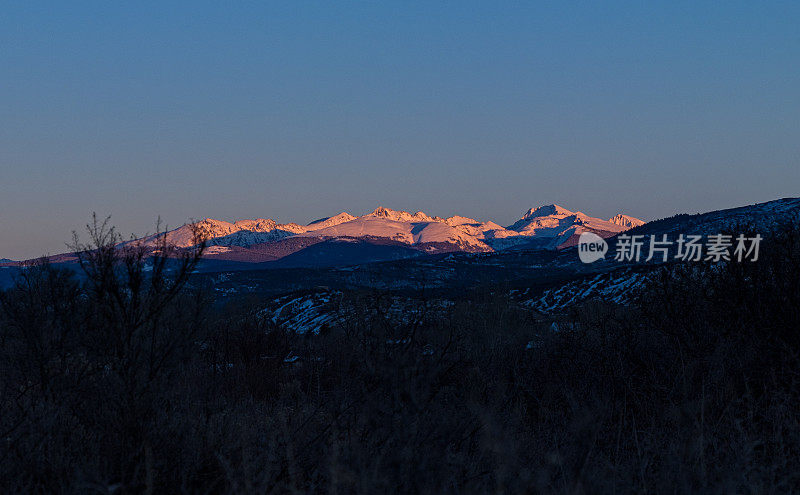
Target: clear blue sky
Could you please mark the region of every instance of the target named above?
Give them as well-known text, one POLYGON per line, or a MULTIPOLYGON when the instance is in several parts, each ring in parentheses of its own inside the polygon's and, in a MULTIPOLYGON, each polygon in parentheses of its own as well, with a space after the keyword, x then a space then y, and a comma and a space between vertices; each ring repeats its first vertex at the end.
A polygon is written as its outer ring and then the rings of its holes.
POLYGON ((63 251, 71 231, 84 225, 92 211, 107 215, 125 232, 148 233, 159 215, 173 227, 193 218, 235 219, 260 217, 302 222, 346 210, 358 215, 380 205, 441 215, 461 214, 510 224, 531 206, 553 202, 605 218, 621 211, 647 219, 800 195, 800 2, 519 2, 291 2, 5 2, 0 12, 0 257, 22 258, 63 251))

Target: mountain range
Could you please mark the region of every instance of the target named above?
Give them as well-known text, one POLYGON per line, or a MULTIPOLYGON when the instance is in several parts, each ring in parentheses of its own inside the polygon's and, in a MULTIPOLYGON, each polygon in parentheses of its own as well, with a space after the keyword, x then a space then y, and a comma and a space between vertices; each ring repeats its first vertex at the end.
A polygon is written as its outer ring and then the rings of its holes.
MULTIPOLYGON (((280 224, 267 218, 232 222, 207 219, 194 224, 208 233, 209 248, 198 269, 220 294, 229 295, 247 292, 277 294, 320 286, 344 288, 365 287, 404 289, 422 286, 440 289, 519 285, 526 304, 550 310, 564 306, 561 302, 587 298, 605 290, 610 294, 641 281, 640 274, 650 270, 652 264, 628 266, 609 256, 590 264, 580 263, 574 244, 581 232, 592 231, 607 239, 610 253, 614 253, 619 232, 645 236, 709 235, 726 231, 755 231, 765 236, 784 225, 800 222, 800 198, 786 198, 763 203, 696 214, 681 214, 643 224, 639 219, 620 214, 606 220, 595 218, 553 204, 530 209, 517 221, 505 227, 493 222, 458 216, 446 218, 380 208, 359 217, 345 212, 301 225, 296 223, 280 224), (545 289, 553 291, 543 300, 534 299, 545 289), (614 272, 613 276, 597 279, 598 274, 614 272)), ((188 248, 193 244, 192 225, 185 225, 162 234, 179 247, 188 248)), ((3 260, 0 264, 0 288, 9 286, 26 262, 3 260)), ((50 262, 68 269, 77 270, 75 253, 49 256, 50 262)), ((155 245, 158 237, 151 236, 140 239, 145 244, 155 245)))
MULTIPOLYGON (((373 251, 382 250, 386 252, 386 259, 449 252, 487 253, 514 248, 556 249, 573 244, 581 232, 592 231, 603 237, 609 237, 645 223, 640 220, 621 213, 607 220, 591 217, 581 212, 574 212, 557 205, 546 205, 528 210, 518 221, 506 228, 492 221, 483 221, 461 216, 442 217, 432 216, 420 211, 413 213, 380 207, 365 215, 355 216, 346 212, 316 220, 306 225, 291 223, 280 224, 271 219, 258 219, 229 222, 210 218, 142 239, 145 244, 155 245, 161 235, 166 235, 168 242, 182 248, 190 248, 194 242, 193 230, 198 227, 208 239, 207 259, 243 262, 266 262, 282 260, 322 243, 328 251, 352 251, 369 245, 373 251)), ((323 246, 316 246, 315 257, 324 261, 323 246)), ((375 251, 376 259, 383 258, 375 251)), ((342 257, 331 253, 332 258, 342 257)))

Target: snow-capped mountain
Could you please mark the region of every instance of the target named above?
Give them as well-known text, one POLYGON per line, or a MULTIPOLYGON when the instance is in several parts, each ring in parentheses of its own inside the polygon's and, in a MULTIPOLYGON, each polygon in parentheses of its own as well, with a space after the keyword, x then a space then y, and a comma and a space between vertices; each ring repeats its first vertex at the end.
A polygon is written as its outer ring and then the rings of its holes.
POLYGON ((342 212, 337 215, 320 219, 309 223, 306 227, 307 230, 321 229, 338 225, 356 219, 356 217, 346 212, 342 212))
POLYGON ((492 250, 478 236, 472 235, 448 224, 445 220, 438 217, 431 217, 422 212, 412 214, 404 211, 396 211, 384 207, 380 207, 370 213, 326 228, 308 231, 300 235, 327 238, 340 238, 344 237, 361 238, 381 238, 396 241, 410 245, 423 245, 427 251, 437 250, 436 244, 447 244, 461 249, 458 250, 480 252, 492 250))
POLYGON ((521 232, 532 226, 534 228, 543 223, 554 223, 549 221, 564 218, 576 214, 556 204, 552 204, 530 209, 516 222, 507 228, 510 230, 521 232))
MULTIPOLYGON (((191 247, 194 243, 194 229, 197 228, 208 240, 208 244, 212 246, 237 246, 246 247, 256 244, 278 241, 283 238, 305 232, 307 228, 293 223, 287 224, 277 224, 274 220, 268 219, 242 220, 234 223, 211 219, 205 219, 193 224, 187 224, 166 233, 167 241, 181 248, 191 247)), ((154 235, 144 239, 145 245, 152 245, 156 243, 158 237, 154 235)))
POLYGON ((630 216, 622 214, 617 214, 608 221, 612 223, 623 227, 629 229, 643 225, 645 222, 630 216))
POLYGON ((532 244, 538 247, 552 249, 570 246, 576 243, 579 235, 584 232, 592 232, 606 238, 645 222, 620 214, 608 221, 588 216, 581 212, 574 212, 555 204, 551 204, 529 209, 518 221, 502 230, 497 230, 490 233, 490 243, 496 250, 522 244, 532 244), (620 222, 619 217, 624 217, 629 220, 630 226, 620 222))
MULTIPOLYGON (((395 242, 427 253, 456 251, 473 252, 489 252, 521 245, 550 249, 569 244, 571 238, 585 231, 593 231, 605 238, 644 222, 625 215, 619 215, 608 221, 590 217, 580 212, 573 212, 557 205, 547 205, 528 210, 521 219, 506 228, 492 221, 483 221, 461 216, 445 218, 429 215, 420 211, 413 213, 381 207, 359 217, 345 212, 302 225, 295 223, 280 224, 271 219, 242 220, 234 222, 207 219, 166 232, 167 240, 179 247, 190 247, 194 241, 193 229, 198 228, 208 239, 209 255, 223 257, 239 248, 251 248, 259 245, 282 242, 292 238, 307 238, 319 240, 344 240, 353 239, 395 242)), ((157 239, 153 236, 144 239, 146 244, 154 244, 157 239)), ((291 244, 299 249, 309 246, 308 242, 291 244)), ((241 251, 236 251, 237 260, 242 258, 241 251)), ((294 251, 292 247, 282 250, 290 253, 294 251)))
MULTIPOLYGON (((542 235, 553 237, 563 235, 567 229, 581 227, 581 230, 603 231, 616 233, 631 227, 613 221, 613 219, 607 221, 597 218, 590 217, 581 212, 573 212, 557 205, 545 205, 528 211, 523 217, 507 229, 525 235, 535 236, 542 235)), ((640 220, 628 217, 632 222, 645 223, 640 220)), ((618 214, 616 218, 622 216, 618 214)))
POLYGON ((384 219, 401 222, 427 222, 442 221, 442 219, 438 217, 431 217, 421 211, 419 211, 413 214, 405 211, 396 211, 382 206, 377 208, 372 212, 364 216, 371 217, 384 219))

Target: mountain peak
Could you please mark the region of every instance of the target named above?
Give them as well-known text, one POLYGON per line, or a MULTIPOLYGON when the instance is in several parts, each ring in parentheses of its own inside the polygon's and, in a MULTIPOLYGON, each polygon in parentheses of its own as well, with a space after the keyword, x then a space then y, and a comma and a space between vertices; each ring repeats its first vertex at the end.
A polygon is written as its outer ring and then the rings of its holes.
POLYGON ((352 215, 345 211, 344 211, 336 215, 329 217, 325 217, 311 222, 306 226, 311 230, 315 230, 333 226, 348 222, 354 220, 356 217, 352 215))
POLYGON ((549 204, 529 209, 523 217, 523 219, 527 219, 545 216, 566 216, 573 215, 574 212, 555 204, 549 204))
POLYGON ((271 230, 275 228, 277 224, 274 220, 270 219, 260 219, 246 220, 240 220, 235 222, 234 225, 237 229, 243 230, 260 231, 271 230))
POLYGON ((379 206, 368 215, 388 218, 394 216, 405 213, 405 214, 410 215, 410 213, 403 211, 398 211, 388 208, 381 206, 379 206))
POLYGON ((345 221, 351 220, 357 218, 345 211, 338 214, 328 217, 324 217, 313 221, 308 223, 307 225, 312 225, 333 220, 337 220, 346 219, 345 221))
POLYGON ((400 210, 394 210, 381 206, 380 206, 367 215, 396 221, 409 222, 424 222, 439 221, 438 217, 431 217, 420 210, 413 214, 409 212, 400 210))
POLYGON ((608 220, 609 222, 626 228, 627 229, 633 228, 644 224, 645 222, 637 218, 633 217, 623 214, 618 214, 608 220))
POLYGON ((226 228, 228 229, 233 228, 233 223, 222 220, 219 220, 211 218, 204 218, 203 220, 197 221, 193 223, 194 226, 207 229, 217 229, 226 228))

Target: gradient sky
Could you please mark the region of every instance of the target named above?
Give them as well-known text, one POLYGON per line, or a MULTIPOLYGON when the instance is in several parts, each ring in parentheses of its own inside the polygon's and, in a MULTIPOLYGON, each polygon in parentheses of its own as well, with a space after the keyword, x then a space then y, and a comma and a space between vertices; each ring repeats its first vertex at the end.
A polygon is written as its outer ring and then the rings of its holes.
POLYGON ((509 225, 530 207, 554 202, 605 219, 620 211, 645 219, 735 206, 800 194, 800 2, 584 2, 568 5, 564 2, 292 2, 261 2, 5 2, 0 19, 0 257, 21 258, 63 252, 71 231, 85 224, 93 211, 106 215, 125 233, 150 233, 159 214, 171 227, 204 216, 228 220, 263 217, 303 223, 344 210, 360 215, 380 205, 444 216, 456 213, 509 225))

